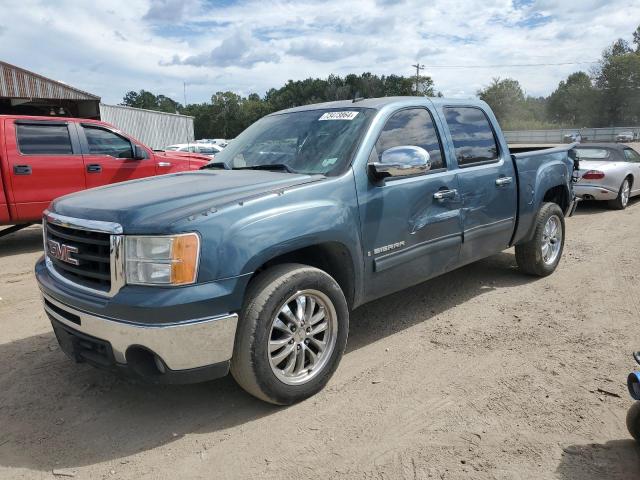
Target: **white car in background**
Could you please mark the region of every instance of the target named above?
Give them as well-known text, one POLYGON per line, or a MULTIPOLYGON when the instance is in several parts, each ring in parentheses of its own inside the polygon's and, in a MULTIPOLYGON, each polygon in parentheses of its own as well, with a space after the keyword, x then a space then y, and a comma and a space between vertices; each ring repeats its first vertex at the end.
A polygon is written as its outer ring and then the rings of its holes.
POLYGON ((204 139, 196 140, 196 143, 211 144, 218 145, 224 148, 225 147, 227 146, 229 141, 225 139, 223 139, 217 138, 219 139, 204 139))
POLYGON ((186 144, 177 144, 168 146, 163 149, 166 151, 187 152, 192 153, 198 153, 209 156, 213 159, 217 153, 221 152, 225 148, 220 145, 208 143, 188 143, 186 144))
POLYGON ((625 131, 616 135, 616 142, 633 142, 634 140, 634 133, 631 131, 625 131))
POLYGON ((630 198, 640 194, 640 154, 633 149, 625 145, 617 143, 605 143, 601 144, 585 144, 574 147, 579 160, 578 180, 573 187, 576 195, 584 200, 591 200, 608 201, 609 206, 614 209, 623 209, 627 207, 630 198))

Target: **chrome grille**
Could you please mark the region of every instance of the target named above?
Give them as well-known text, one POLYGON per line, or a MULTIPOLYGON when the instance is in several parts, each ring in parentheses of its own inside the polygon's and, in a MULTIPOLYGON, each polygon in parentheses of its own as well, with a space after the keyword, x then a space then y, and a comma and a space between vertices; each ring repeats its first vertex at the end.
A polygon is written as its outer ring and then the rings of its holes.
POLYGON ((58 273, 73 282, 91 288, 107 292, 111 289, 110 254, 110 235, 106 233, 88 231, 46 223, 47 255, 58 273), (73 248, 73 253, 69 256, 73 263, 55 257, 56 245, 73 248))
POLYGON ((119 224, 71 218, 45 212, 43 223, 44 244, 47 268, 56 278, 85 290, 111 297, 124 285, 124 270, 122 250, 122 228, 119 224))

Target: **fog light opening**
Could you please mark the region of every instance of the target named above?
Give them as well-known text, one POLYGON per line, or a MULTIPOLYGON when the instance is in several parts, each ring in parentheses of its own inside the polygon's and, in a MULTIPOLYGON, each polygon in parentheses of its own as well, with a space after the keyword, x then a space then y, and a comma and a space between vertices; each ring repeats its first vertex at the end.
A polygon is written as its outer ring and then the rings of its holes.
POLYGON ((143 377, 155 377, 163 375, 167 372, 167 368, 162 359, 156 354, 147 348, 140 346, 132 346, 127 349, 125 356, 126 356, 127 363, 133 372, 143 377))
POLYGON ((166 369, 163 362, 162 361, 157 355, 154 355, 154 359, 155 365, 159 372, 162 374, 166 373, 166 369))

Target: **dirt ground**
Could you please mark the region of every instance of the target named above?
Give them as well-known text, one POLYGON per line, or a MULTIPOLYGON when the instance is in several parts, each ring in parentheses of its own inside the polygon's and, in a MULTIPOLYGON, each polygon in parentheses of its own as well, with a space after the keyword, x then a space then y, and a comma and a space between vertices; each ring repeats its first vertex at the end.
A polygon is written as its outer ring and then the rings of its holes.
POLYGON ((41 307, 32 267, 42 248, 38 226, 0 240, 0 478, 41 479, 74 475, 77 479, 298 478, 571 479, 640 479, 640 451, 625 429, 625 414, 631 403, 624 381, 633 364, 630 352, 640 348, 640 199, 623 211, 610 211, 602 206, 584 203, 567 223, 568 234, 563 261, 555 274, 542 280, 525 276, 517 271, 513 251, 508 251, 358 309, 352 316, 348 351, 328 387, 314 398, 288 408, 276 408, 249 397, 229 378, 201 385, 156 387, 124 381, 85 365, 73 364, 60 351, 41 307))

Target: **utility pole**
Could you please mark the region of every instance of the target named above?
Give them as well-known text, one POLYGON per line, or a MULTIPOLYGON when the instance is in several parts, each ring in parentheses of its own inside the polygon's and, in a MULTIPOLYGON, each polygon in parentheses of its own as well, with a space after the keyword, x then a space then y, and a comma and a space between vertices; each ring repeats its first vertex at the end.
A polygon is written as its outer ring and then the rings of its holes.
MULTIPOLYGON (((185 121, 185 130, 186 142, 188 146, 188 150, 189 148, 189 144, 191 143, 188 128, 188 118, 186 115, 184 119, 185 121)), ((187 105, 186 86, 186 81, 183 81, 183 93, 184 103, 184 107, 185 109, 187 105)), ((195 141, 195 137, 194 135, 194 139, 195 141)))
POLYGON ((419 86, 420 70, 425 69, 426 67, 418 62, 414 65, 411 66, 415 68, 416 68, 416 95, 418 95, 419 91, 419 86))

